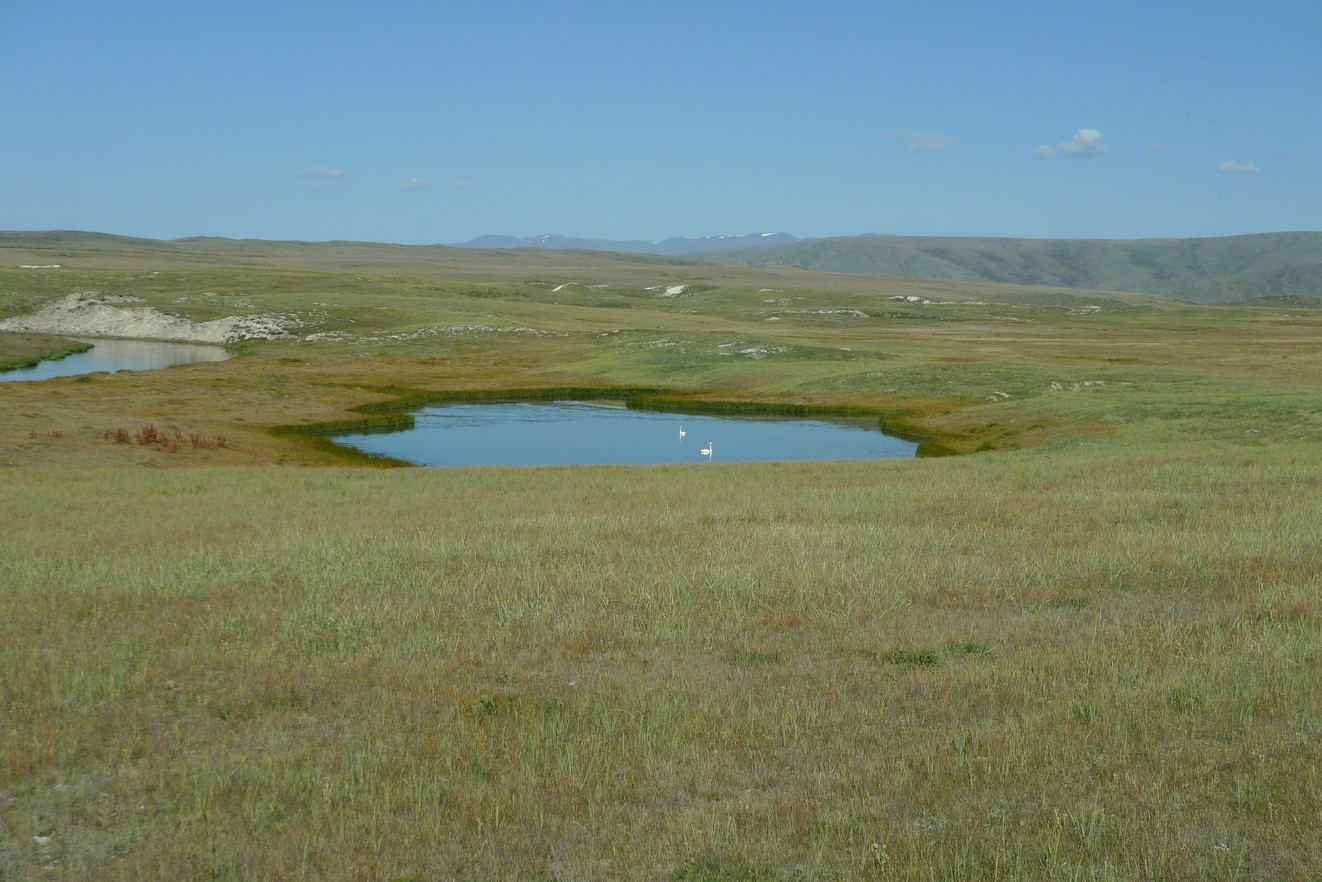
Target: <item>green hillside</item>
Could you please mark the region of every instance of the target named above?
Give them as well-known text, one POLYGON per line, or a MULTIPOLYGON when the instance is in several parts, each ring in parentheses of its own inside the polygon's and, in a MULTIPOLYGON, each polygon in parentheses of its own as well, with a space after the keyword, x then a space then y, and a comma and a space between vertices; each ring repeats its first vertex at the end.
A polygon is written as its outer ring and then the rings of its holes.
POLYGON ((1203 304, 1265 301, 1296 306, 1315 306, 1322 302, 1322 233, 1306 232, 1262 234, 1208 239, 1070 240, 868 236, 825 238, 705 256, 703 260, 606 251, 526 249, 492 250, 380 243, 241 240, 200 237, 167 241, 70 231, 0 232, 0 261, 17 265, 93 261, 98 265, 168 267, 234 265, 358 272, 391 272, 477 281, 571 277, 581 280, 646 283, 661 273, 691 282, 718 284, 792 284, 839 290, 875 288, 875 281, 856 278, 877 275, 949 282, 972 282, 1044 287, 1074 289, 1150 294, 1203 304))
POLYGON ((795 267, 817 271, 913 276, 921 278, 1057 286, 1160 294, 1195 303, 1228 303, 1263 299, 1312 301, 1322 297, 1322 232, 1290 232, 1201 239, 1079 240, 867 236, 821 239, 709 257, 716 262, 765 267, 795 267))
POLYGON ((969 284, 954 276, 911 272, 884 272, 892 278, 880 279, 864 270, 832 273, 786 266, 721 265, 696 259, 612 251, 528 248, 487 249, 345 241, 313 242, 196 237, 174 240, 159 240, 80 231, 0 231, 0 293, 4 292, 4 270, 20 273, 20 281, 9 288, 32 293, 69 294, 72 274, 85 269, 174 271, 224 268, 362 275, 355 285, 386 275, 459 282, 553 289, 561 284, 631 286, 646 290, 658 286, 687 285, 689 292, 726 287, 807 289, 870 297, 911 297, 936 300, 995 300, 1005 302, 1093 303, 1098 300, 1135 302, 1153 299, 1145 295, 1038 286, 969 284), (55 267, 33 275, 27 267, 55 267))

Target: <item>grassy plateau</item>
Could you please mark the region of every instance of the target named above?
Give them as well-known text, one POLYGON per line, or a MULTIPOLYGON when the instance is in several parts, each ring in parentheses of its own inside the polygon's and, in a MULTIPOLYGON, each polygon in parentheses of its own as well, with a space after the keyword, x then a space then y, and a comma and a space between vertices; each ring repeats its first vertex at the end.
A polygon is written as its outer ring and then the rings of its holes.
MULTIPOLYGON (((0 879, 657 880, 661 882, 805 882, 809 880, 1317 880, 1322 862, 1322 310, 1196 305, 1132 294, 737 267, 588 252, 480 252, 342 243, 155 242, 80 235, 0 234, 0 319, 32 313, 77 291, 100 291, 197 322, 235 315, 282 316, 289 337, 231 344, 231 360, 144 372, 0 384, 0 879), (380 419, 401 402, 553 390, 639 391, 698 409, 761 406, 858 412, 926 438, 927 457, 902 461, 464 469, 387 468, 298 428, 380 419)), ((78 348, 64 338, 0 334, 0 365, 78 348)))

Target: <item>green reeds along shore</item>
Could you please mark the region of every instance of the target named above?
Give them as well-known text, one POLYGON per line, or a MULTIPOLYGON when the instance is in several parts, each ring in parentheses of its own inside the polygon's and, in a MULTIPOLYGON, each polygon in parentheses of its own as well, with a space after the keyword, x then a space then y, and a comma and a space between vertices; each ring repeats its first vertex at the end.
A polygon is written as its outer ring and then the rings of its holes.
MULTIPOLYGON (((1301 308, 1196 307, 1135 297, 718 267, 578 254, 419 257, 394 276, 345 249, 349 267, 202 266, 107 252, 61 255, 60 275, 0 270, 0 315, 27 314, 76 290, 107 290, 200 322, 243 312, 298 317, 289 339, 243 342, 227 362, 0 387, 0 879, 639 880, 714 882, 837 880, 1313 881, 1322 876, 1322 314, 1301 308), (617 394, 644 406, 866 413, 961 456, 888 461, 514 469, 381 469, 314 432, 408 419, 403 404, 555 394, 617 394), (652 287, 683 282, 696 293, 661 298, 652 287), (145 427, 177 443, 137 443, 145 427)), ((0 360, 68 345, 0 334, 0 360)))

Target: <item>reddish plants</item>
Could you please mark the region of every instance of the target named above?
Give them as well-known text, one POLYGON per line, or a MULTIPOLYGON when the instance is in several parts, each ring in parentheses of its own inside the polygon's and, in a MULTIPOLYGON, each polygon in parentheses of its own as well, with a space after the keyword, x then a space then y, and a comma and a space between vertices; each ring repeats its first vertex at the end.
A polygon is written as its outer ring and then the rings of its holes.
POLYGON ((191 444, 194 449, 207 449, 228 448, 229 444, 227 439, 222 435, 207 436, 196 433, 191 433, 189 439, 191 444))
MULTIPOLYGON (((121 444, 132 444, 135 440, 138 446, 160 446, 172 453, 178 452, 184 443, 184 436, 180 431, 169 432, 160 430, 153 424, 144 424, 135 435, 122 428, 105 430, 102 435, 105 440, 121 444)), ((199 449, 212 450, 229 447, 229 440, 224 435, 206 435, 192 432, 188 437, 188 441, 192 448, 199 449)))

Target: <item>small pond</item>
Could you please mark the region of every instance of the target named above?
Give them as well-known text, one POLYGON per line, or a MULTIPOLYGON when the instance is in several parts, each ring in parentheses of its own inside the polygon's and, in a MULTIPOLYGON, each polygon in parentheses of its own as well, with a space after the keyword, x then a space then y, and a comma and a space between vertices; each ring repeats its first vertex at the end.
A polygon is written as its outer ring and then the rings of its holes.
POLYGON ((588 402, 461 404, 423 408, 416 412, 413 429, 338 435, 334 442, 374 455, 384 456, 425 466, 473 466, 496 465, 531 466, 579 464, 641 464, 905 458, 915 457, 918 444, 882 433, 874 420, 833 420, 700 416, 630 409, 622 406, 588 402))
POLYGON ((42 380, 57 377, 75 376, 97 372, 144 371, 184 364, 225 360, 230 357, 225 347, 217 345, 142 340, 98 339, 82 340, 94 344, 92 349, 57 359, 44 361, 30 367, 0 372, 0 381, 42 380))

